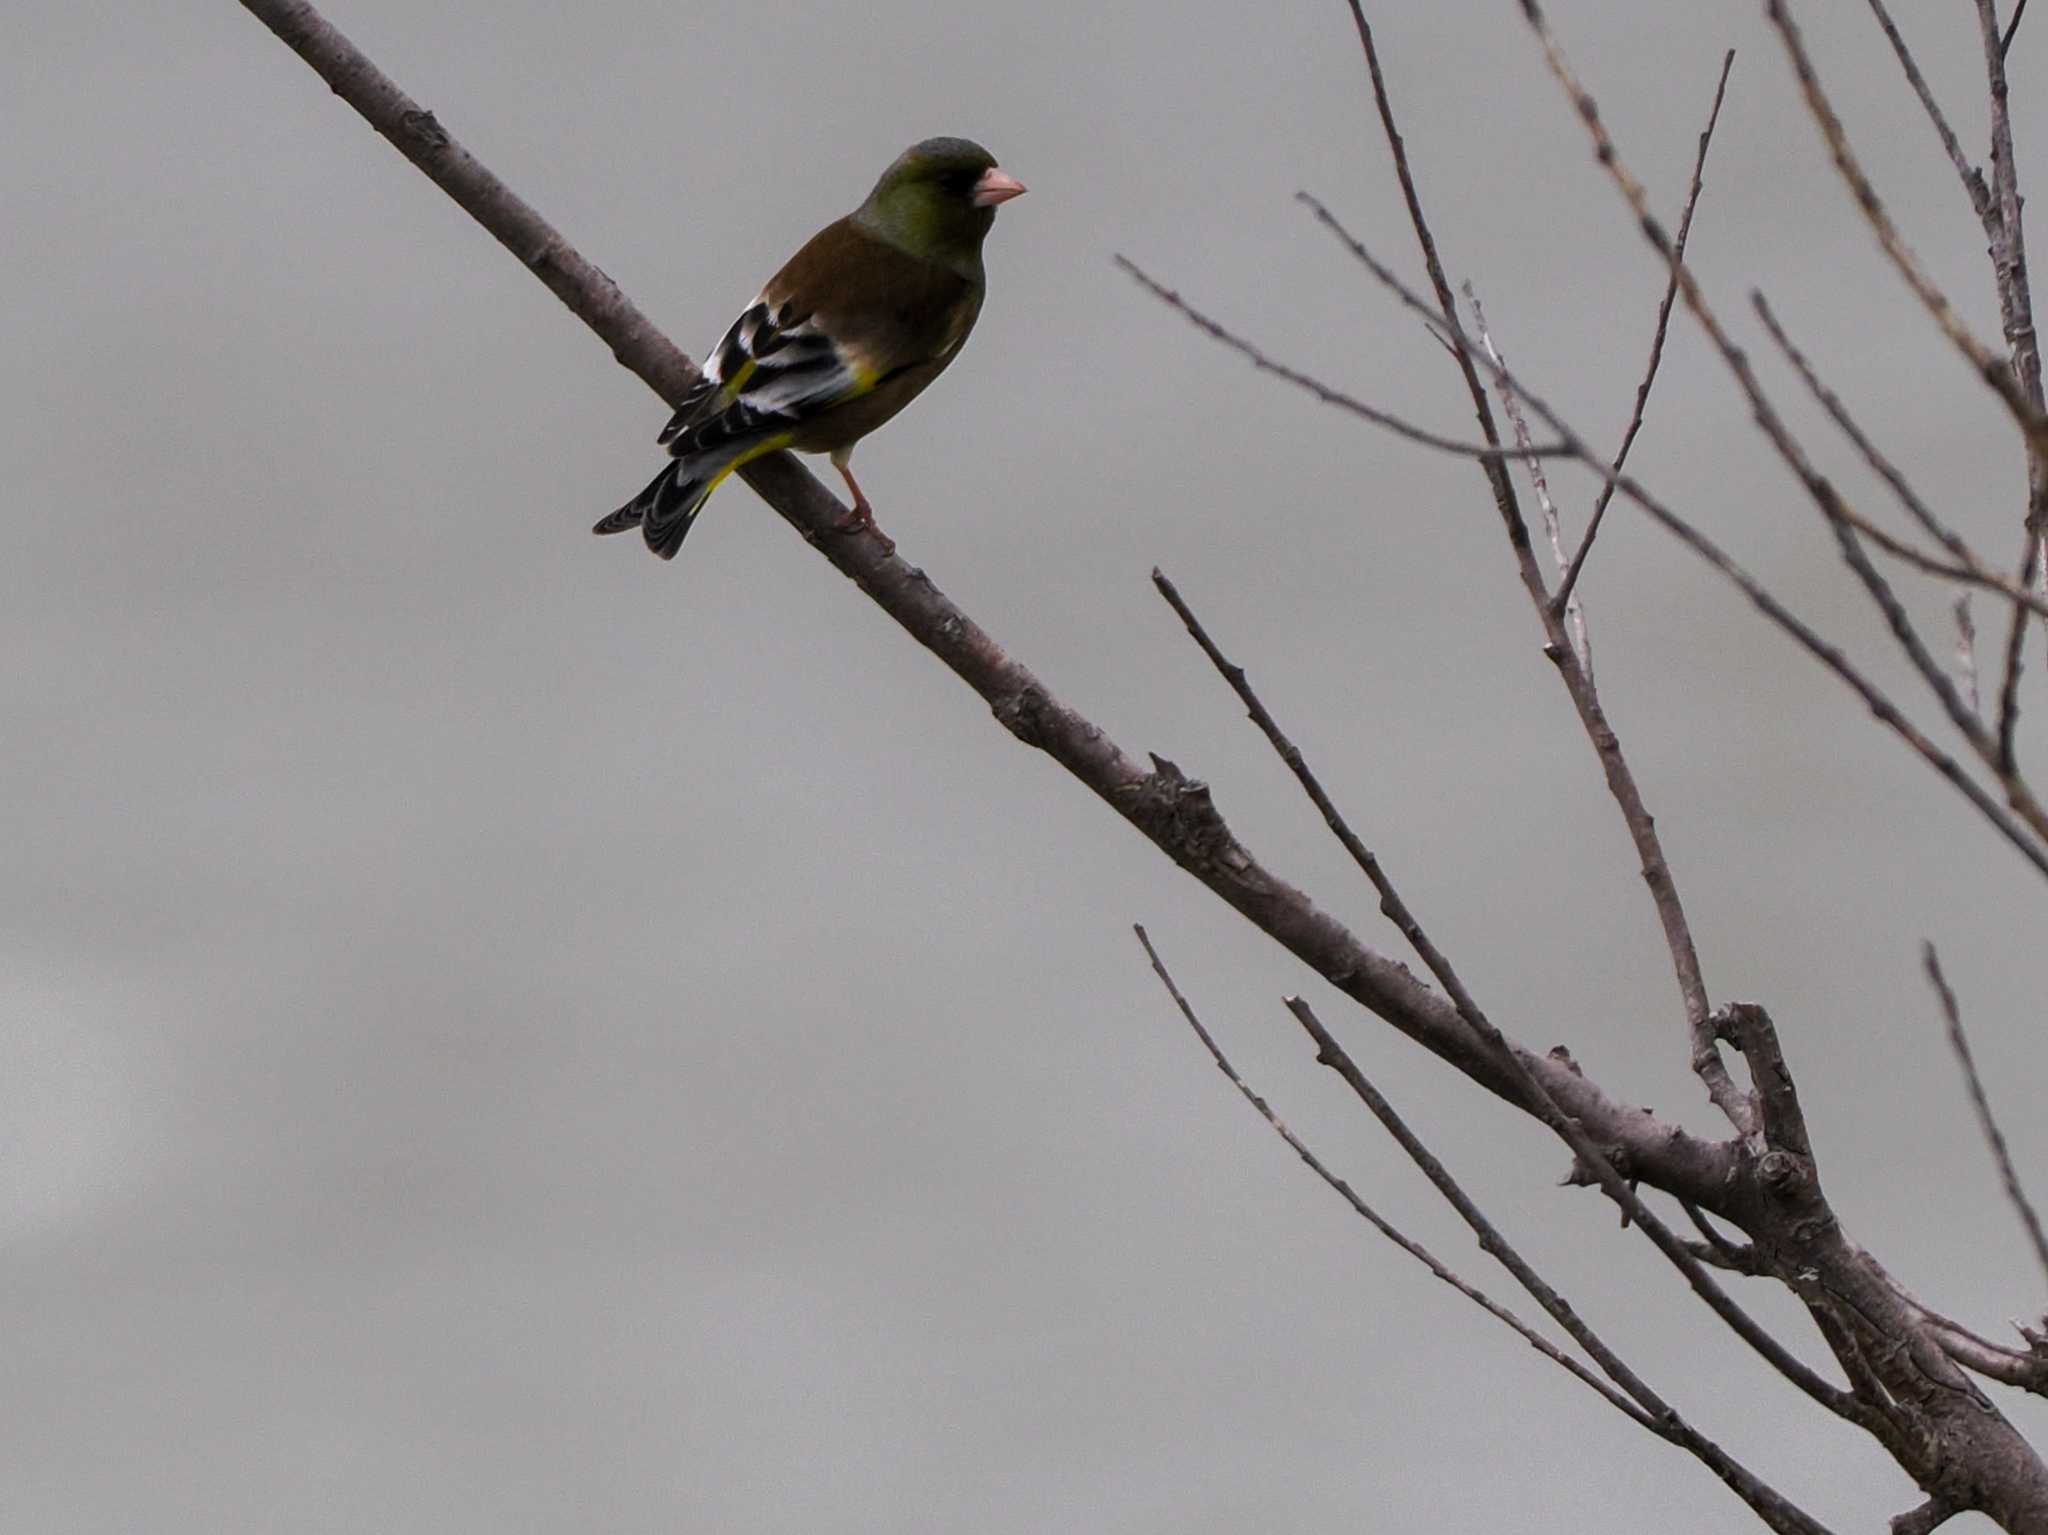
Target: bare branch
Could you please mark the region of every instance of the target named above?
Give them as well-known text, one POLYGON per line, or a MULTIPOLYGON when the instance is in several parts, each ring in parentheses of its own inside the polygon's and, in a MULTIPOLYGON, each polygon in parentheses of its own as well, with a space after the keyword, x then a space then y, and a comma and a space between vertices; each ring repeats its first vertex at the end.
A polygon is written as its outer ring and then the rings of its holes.
MULTIPOLYGON (((2021 0, 2002 38, 1998 29, 1993 0, 1976 0, 1986 66, 1992 137, 1992 180, 1986 196, 1981 177, 1964 167, 1959 148, 1952 151, 1988 236, 2010 365, 1998 363, 1963 325, 1908 251, 1848 146, 1846 133, 1827 98, 1783 0, 1770 0, 1767 10, 1784 39, 1806 98, 1839 168, 1895 265, 1948 333, 2007 404, 2022 428, 2028 459, 2027 537, 2017 583, 2026 587, 2048 559, 2042 540, 2048 533, 2048 445, 2039 342, 2033 322, 2004 60, 2025 5, 2021 0)), ((2003 777, 2017 773, 2016 737, 2027 612, 2016 604, 2011 616, 2005 646, 1998 714, 1996 767, 2003 777)), ((1903 60, 1908 58, 1893 29, 1887 28, 1903 60)))
POLYGON ((2034 1344, 2024 1351, 1993 1344, 1971 1331, 1921 1308, 1929 1327, 1949 1357, 1962 1366, 1986 1378, 2043 1397, 2048 1397, 2048 1346, 2034 1344))
MULTIPOLYGON (((2009 86, 2004 67, 2005 53, 2025 5, 2022 0, 2004 37, 1999 37, 1994 0, 1975 0, 1985 64, 1991 135, 1991 188, 1997 211, 1997 226, 1991 233, 1994 276, 2001 309, 2001 324, 2020 389, 2038 417, 2044 403, 2042 364, 2038 335, 2033 324, 2024 227, 2009 103, 2009 86)), ((2048 532, 2048 476, 2044 476, 2041 441, 2030 441, 2030 494, 2028 526, 2036 533, 2048 532)))
MULTIPOLYGON (((1580 664, 1561 622, 1563 604, 1550 602, 1510 475, 1498 457, 1481 460, 1527 593, 1547 631, 1546 655, 1558 669, 1629 831, 1665 935, 1686 1014, 1693 1068, 1716 1107, 1739 1129, 1746 1129, 1747 1103, 1727 1075, 1706 1023, 1710 1005, 1696 950, 1662 843, 1588 672, 1580 664)), ((1349 2, 1366 60, 1376 105, 1443 324, 1487 443, 1497 447, 1500 439, 1469 343, 1458 323, 1455 302, 1407 160, 1371 30, 1359 0, 1349 2)), ((1319 212, 1335 228, 1325 209, 1319 212)))
MULTIPOLYGON (((1716 1106, 1743 1134, 1751 1129, 1748 1103, 1727 1075, 1706 1022, 1710 1005, 1691 932, 1660 838, 1589 674, 1579 665, 1560 616, 1549 601, 1517 505, 1508 526, 1524 585, 1547 634, 1546 656, 1555 664, 1603 769, 1603 774, 1627 827, 1666 940, 1686 1014, 1693 1068, 1716 1106)), ((1455 311, 1439 319, 1355 239, 1320 201, 1304 191, 1296 197, 1383 282, 1388 282, 1430 323, 1443 325, 1446 339, 1465 368, 1473 368, 1474 345, 1458 323, 1455 311)), ((1550 412, 1544 418, 1574 452, 1610 480, 1619 476, 1588 456, 1583 442, 1550 412)), ((1499 379, 1513 376, 1489 358, 1485 364, 1499 379)))
POLYGON ((1157 953, 1142 924, 1133 927, 1155 973, 1216 1066, 1243 1097, 1300 1159, 1381 1235, 1429 1269, 1432 1274, 1522 1337, 1530 1346, 1562 1368, 1640 1426, 1658 1432, 1654 1418, 1564 1352, 1513 1313, 1465 1281, 1427 1250, 1384 1219, 1352 1189, 1348 1182, 1335 1174, 1241 1077, 1192 1008, 1157 953))
POLYGON ((1568 456, 1569 450, 1558 444, 1509 449, 1493 444, 1474 444, 1439 434, 1366 404, 1352 396, 1278 361, 1187 302, 1175 291, 1163 285, 1122 254, 1115 254, 1112 261, 1152 294, 1199 330, 1243 357, 1257 369, 1284 380, 1321 401, 1418 443, 1468 458, 1495 460, 1519 454, 1538 456, 1568 456))
POLYGON ((2008 54, 2026 8, 2027 0, 2017 0, 2013 14, 1998 46, 1998 59, 2002 65, 2008 54))
MULTIPOLYGON (((1862 429, 1839 396, 1819 376, 1797 349, 1781 342, 1811 394, 1917 523, 1946 549, 1957 564, 1944 565, 1886 533, 1843 503, 1839 508, 1842 517, 1888 552, 1933 575, 1999 592, 2009 600, 2048 616, 2048 602, 1993 568, 1932 509, 1889 458, 1862 429)), ((1773 333, 1782 334, 1760 292, 1751 297, 1773 333)))
POLYGON ((1980 563, 1969 567, 1948 563, 1907 542, 1873 522, 1844 502, 1839 505, 1840 519, 1884 553, 1925 574, 1951 582, 1996 593, 2028 610, 2048 616, 2048 599, 2017 587, 2010 578, 1980 563))
MULTIPOLYGON (((2000 303, 2002 327, 2021 388, 2038 411, 2044 403, 2039 337, 2034 326, 2004 58, 2024 7, 2017 6, 2009 29, 2000 37, 1993 0, 1976 0, 1990 109, 1992 190, 1997 213, 1996 226, 1987 223, 1995 284, 2000 303)), ((2025 541, 2018 580, 2025 587, 2048 568, 2048 469, 2048 446, 2032 437, 2028 442, 2028 505, 2025 541)), ((2017 728, 2027 615, 2016 607, 2009 620, 1998 709, 1999 762, 2008 770, 2016 768, 2017 728)))
POLYGON ((1497 1259, 1621 1387, 1652 1415, 1651 1429, 1691 1452, 1718 1475, 1775 1531, 1820 1530, 1812 1518, 1759 1480, 1681 1418, 1617 1357, 1558 1295, 1520 1257, 1366 1077, 1302 998, 1289 996, 1284 1001, 1317 1046, 1319 1062, 1334 1069, 1477 1235, 1481 1248, 1497 1259))
POLYGON ((1244 704, 1250 717, 1300 784, 1330 830, 1380 895, 1380 911, 1393 923, 1439 983, 1467 1023, 1483 1031, 1487 1026, 1477 1004, 1444 954, 1434 944, 1392 884, 1375 855, 1353 831, 1292 740, 1288 738, 1252 688, 1244 669, 1225 658, 1173 582, 1155 567, 1151 580, 1203 652, 1244 704))
MULTIPOLYGON (((2027 629, 2025 610, 2016 602, 2009 624, 2004 649, 1997 724, 1997 763, 2003 771, 2017 772, 2017 730, 2020 711, 2019 686, 2023 670, 2024 642, 2027 629)), ((2044 561, 2048 561, 2048 541, 2030 526, 2025 535, 2017 583, 2023 588, 2031 586, 2044 570, 2044 561)))
MULTIPOLYGON (((1374 38, 1360 0, 1348 0, 1366 62, 1375 103, 1410 220, 1437 303, 1437 312, 1455 328, 1456 302, 1438 252, 1407 157, 1405 143, 1396 122, 1374 38)), ((1541 593, 1543 583, 1512 481, 1499 457, 1480 459, 1516 557, 1523 580, 1533 597, 1541 593)), ((1502 441, 1470 354, 1452 349, 1485 440, 1497 450, 1502 441)))
POLYGON ((1994 1116, 1964 1031, 1957 1000, 1941 969, 1936 948, 1930 941, 1923 943, 1923 964, 1946 1021, 1949 1040, 1964 1074, 1973 1109, 1996 1162, 2004 1188, 2027 1233, 2044 1276, 2048 1276, 2048 1234, 2044 1234, 2041 1219, 2021 1185, 2004 1136, 1994 1116))
POLYGON ((1700 134, 1691 181, 1674 241, 1674 265, 1659 305, 1648 364, 1637 389, 1632 414, 1619 449, 1610 465, 1610 476, 1600 490, 1580 544, 1551 602, 1561 611, 1570 600, 1612 498, 1618 478, 1643 423, 1648 399, 1659 368, 1678 287, 1677 262, 1682 260, 1697 205, 1703 190, 1703 173, 1711 140, 1717 123, 1735 54, 1732 48, 1726 52, 1706 126, 1700 134))
POLYGON ((2014 1324, 2026 1345, 2023 1349, 1995 1343, 1961 1323, 1932 1309, 1912 1295, 1894 1276, 1884 1272, 1885 1282, 1926 1324, 1949 1357, 1961 1365, 1985 1377, 2048 1398, 2048 1335, 2019 1323, 2014 1324))
POLYGON ((1957 633, 1954 662, 1959 686, 1973 714, 1982 715, 1975 655, 1976 632, 1968 595, 1966 591, 1955 599, 1952 610, 1957 633))
MULTIPOLYGON (((1805 479, 1813 499, 1828 519, 1846 560, 1886 619, 1903 650, 1958 729, 1989 765, 1999 772, 2012 804, 2038 831, 2048 835, 2048 814, 2041 813, 2026 785, 1999 761, 1995 745, 1978 716, 1924 645, 1903 606, 1861 549, 1856 532, 1845 515, 1847 506, 1831 484, 1801 456, 1787 455, 1805 479)), ((1786 335, 1761 293, 1753 294, 1753 303, 1770 336, 1817 396, 1827 395, 1806 357, 1786 335)))
POLYGON ((1767 1149, 1811 1162, 1813 1150, 1801 1107, 1774 1028, 1764 1007, 1753 1003, 1731 1003, 1718 1010, 1713 1020, 1717 1036, 1727 1040, 1743 1054, 1755 1084, 1755 1094, 1761 1106, 1762 1134, 1767 1149))
MULTIPOLYGON (((1553 74, 1573 101, 1594 142, 1596 159, 1626 198, 1645 237, 1676 275, 1687 306, 1708 334, 1750 404, 1758 426, 1835 528, 1845 555, 1880 604, 1917 666, 1925 652, 1904 616, 1845 529, 1842 499, 1813 465, 1765 394, 1745 351, 1734 343, 1650 208, 1642 184, 1628 168, 1602 122, 1597 103, 1573 73, 1535 0, 1523 0, 1523 9, 1538 36, 1553 74)), ((1915 727, 1834 647, 1828 646, 1681 520, 1653 511, 1659 519, 1743 586, 1746 594, 1859 692, 1877 715, 1957 787, 2043 872, 2048 874, 2048 855, 1970 778, 1915 727)), ((2007 753, 1994 763, 2015 812, 2042 836, 2048 836, 2048 814, 2012 770, 2007 753)), ((1429 312, 1384 264, 1372 258, 1323 211, 1320 216, 1418 313, 1429 312)), ((1588 466, 1596 464, 1581 438, 1526 389, 1524 395, 1552 429, 1578 449, 1588 466)), ((1779 0, 1768 5, 1797 61, 1805 61, 1803 44, 1779 0)), ((2010 370, 1999 365, 1994 371, 2007 396, 2037 424, 2041 413, 2020 396, 2010 370)), ((1953 687, 1936 667, 1931 675, 1922 673, 1947 708, 1955 697, 1953 687)), ((1808 65, 1801 76, 1818 113, 1832 114, 1808 65)), ((1837 158, 1853 169, 1844 139, 1837 158)), ((1648 511, 1649 499, 1631 494, 1648 511)))
POLYGON ((1905 1513, 1893 1517, 1887 1524, 1891 1535, 1927 1535, 1961 1511, 1943 1498, 1936 1497, 1905 1513))
MULTIPOLYGON (((1230 831, 1204 785, 1157 756, 1148 770, 1087 719, 1059 702, 919 572, 867 541, 830 537, 837 502, 787 457, 751 465, 745 476, 764 497, 909 633, 966 681, 1018 739, 1045 752, 1196 878, 1345 994, 1509 1102, 1546 1102, 1581 1163, 1644 1229, 1699 1270, 1693 1288, 1718 1294, 1710 1277, 1632 1193, 1634 1178, 1725 1215, 1733 1207, 1761 1221, 1740 1147, 1701 1141, 1641 1110, 1621 1107, 1568 1064, 1533 1054, 1469 1023, 1456 1008, 1313 906, 1304 894, 1262 867, 1230 831), (1627 1160, 1627 1181, 1602 1150, 1605 1146, 1627 1160)), ((301 0, 244 0, 245 5, 320 70, 331 85, 513 251, 611 345, 616 356, 672 400, 693 377, 687 361, 549 227, 478 166, 428 114, 387 80, 301 0)), ((1919 1348, 1886 1308, 1901 1309, 1887 1294, 1862 1291, 1856 1260, 1831 1222, 1817 1222, 1792 1235, 1871 1318, 1879 1336, 1919 1348)), ((1487 471, 1514 539, 1520 518, 1473 358, 1447 302, 1443 307, 1493 457, 1487 471)), ((1769 1339, 1731 1326, 1829 1408, 1885 1437, 1885 1426, 1860 1402, 1821 1380, 1769 1339)), ((2041 1483, 2031 1460, 1977 1506, 2007 1511, 2041 1483)), ((1936 1348, 1912 1358, 1945 1391, 1959 1375, 1936 1348)), ((1987 1412, 1987 1448, 2019 1454, 2002 1422, 1987 1412)), ((1832 1303, 1809 1299, 1818 1321, 1832 1303)))
MULTIPOLYGON (((1741 590, 1747 599, 1855 692, 1874 715, 1963 796, 2038 871, 2048 876, 2048 853, 1949 755, 1940 749, 1834 645, 1822 638, 1700 530, 1627 474, 1616 477, 1618 490, 1741 590)), ((1377 279, 1413 311, 1428 316, 1429 308, 1398 276, 1343 228, 1322 204, 1305 194, 1298 194, 1377 279)), ((1608 473, 1587 442, 1540 396, 1505 370, 1499 370, 1536 414, 1574 450, 1582 463, 1602 474, 1608 473)), ((1690 272, 1682 280, 1682 291, 1691 292, 1690 272)), ((1602 158, 1614 152, 1608 143, 1602 158)))
POLYGON ((1934 96, 1915 59, 1881 0, 1869 0, 1870 7, 1900 63, 1908 82, 1921 102, 1944 150, 1958 174, 1973 208, 1989 233, 1996 233, 1997 213, 1983 175, 1969 160, 1934 96))
POLYGON ((2048 443, 2048 416, 2044 416, 2038 393, 2031 398, 2011 363, 1996 354, 1973 333, 1906 244, 1848 142, 1846 132, 1820 81, 1799 29, 1783 0, 1767 0, 1766 13, 1780 33, 1811 114, 1822 132, 1836 167, 1893 264, 1942 330, 2009 409, 2034 453, 2048 443))
MULTIPOLYGON (((1101 727, 1064 704, 917 569, 868 540, 843 538, 831 530, 843 508, 788 455, 774 455, 741 471, 762 497, 909 634, 970 686, 1017 739, 1044 752, 1234 910, 1346 995, 1490 1091, 1519 1106, 1532 1076, 1585 1134, 1627 1150, 1634 1175, 1715 1209, 1726 1203, 1736 1153, 1613 1100, 1583 1075, 1540 1054, 1476 1037, 1453 1006, 1393 960, 1368 948, 1296 888, 1261 865, 1231 832, 1204 785, 1157 756, 1148 769, 1123 750, 1101 727)), ((531 209, 516 201, 425 112, 302 0, 243 0, 246 7, 319 71, 376 129, 403 146, 456 201, 516 252, 548 251, 541 275, 573 311, 609 342, 623 363, 671 399, 695 377, 687 361, 590 263, 571 258, 566 241, 531 209)))
MULTIPOLYGON (((1595 1182, 1682 1273, 1702 1300, 1770 1364, 1824 1406, 1856 1421, 1861 1407, 1797 1359, 1735 1303, 1669 1228, 1644 1204, 1607 1155, 1559 1105, 1535 1075, 1526 1075, 1522 1106, 1552 1129, 1571 1149, 1585 1181, 1595 1182)), ((1155 572, 1155 582, 1195 639, 1310 794, 1325 818, 1381 894, 1383 911, 1394 921, 1450 993, 1461 1019, 1514 1070, 1521 1071, 1523 1059, 1489 1019, 1414 918, 1377 861, 1345 824, 1296 749, 1255 695, 1242 670, 1226 660, 1170 582, 1155 572)), ((1722 1028, 1718 1020, 1709 1025, 1711 1031, 1722 1028)), ((1744 1105, 1752 1124, 1756 1115, 1744 1105)))
MULTIPOLYGON (((1525 451, 1525 467, 1538 500, 1545 534, 1561 579, 1569 575, 1570 563, 1564 551, 1560 518, 1539 458, 1527 450, 1533 439, 1514 391, 1496 387, 1502 407, 1509 420, 1517 446, 1525 451)), ((1560 589, 1561 603, 1556 595, 1550 601, 1551 612, 1560 616, 1578 666, 1592 685, 1590 642, 1583 608, 1576 597, 1560 589)), ((1505 366, 1504 357, 1488 327, 1480 299, 1472 283, 1466 282, 1462 288, 1472 310, 1480 344, 1494 364, 1505 366)))
POLYGON ((1704 1262, 1716 1267, 1754 1277, 1771 1277, 1771 1269, 1768 1261, 1753 1243, 1733 1243, 1715 1229, 1704 1212, 1691 1202, 1682 1202, 1683 1211, 1706 1240, 1687 1243, 1688 1249, 1704 1262))

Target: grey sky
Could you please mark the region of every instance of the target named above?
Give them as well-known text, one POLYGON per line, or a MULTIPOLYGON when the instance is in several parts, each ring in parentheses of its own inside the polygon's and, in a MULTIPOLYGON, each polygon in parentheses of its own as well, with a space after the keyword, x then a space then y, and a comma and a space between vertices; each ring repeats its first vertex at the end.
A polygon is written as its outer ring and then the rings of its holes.
MULTIPOLYGON (((1555 1145, 1330 995, 1033 753, 734 483, 671 567, 584 531, 656 469, 660 402, 238 6, 17 6, 0 52, 8 558, 0 564, 0 1230, 5 1232, 0 1527, 52 1531, 1259 1531, 1741 1528, 1737 1503, 1371 1236, 1230 1095, 1160 995, 1127 929, 1141 919, 1244 1071, 1360 1190, 1493 1292, 1508 1288, 1307 1050, 1277 999, 1304 990, 1530 1255, 1701 1426, 1838 1529, 1867 1528, 1916 1499, 1895 1467, 1750 1361, 1592 1194, 1562 1191, 1555 1145)), ((1206 776, 1245 841, 1389 952, 1371 898, 1145 580, 1161 564, 1256 680, 1500 1023, 1534 1046, 1563 1042, 1613 1091, 1707 1128, 1664 955, 1619 823, 1547 663, 1477 472, 1326 412, 1205 343, 1110 266, 1121 250, 1278 354, 1454 433, 1469 429, 1445 357, 1290 200, 1311 187, 1386 255, 1416 266, 1341 0, 1249 5, 404 4, 333 0, 327 14, 698 356, 770 270, 918 136, 969 133, 1030 186, 990 239, 991 299, 959 364, 859 457, 863 484, 906 555, 1118 740, 1206 776)), ((1618 508, 1584 586, 1605 696, 1666 833, 1716 999, 1763 1000, 1783 1027, 1837 1206, 1857 1238, 1948 1311, 1991 1330, 2041 1304, 1918 979, 1920 937, 1940 940, 2024 1166, 2042 1166, 2039 883, 1856 706, 1660 532, 1618 508)), ((1722 49, 1740 49, 1693 251, 1726 314, 1760 284, 1870 423, 1986 550, 2013 545, 2022 468, 1993 403, 1908 303, 1835 181, 1754 7, 1560 3, 1554 18, 1628 155, 1674 214, 1722 49)), ((1603 442, 1624 422, 1661 282, 1510 4, 1378 7, 1396 101, 1453 275, 1476 282, 1509 357, 1603 442)), ((1813 620, 1899 682, 1883 633, 1683 320, 1635 462, 1813 620)), ((1992 334, 1981 232, 1865 14, 1808 19, 1856 135, 1919 251, 1992 334)), ((1967 17, 1908 17, 1930 74, 1974 146, 1983 136, 1967 17)), ((2048 166, 2047 36, 2023 31, 2014 58, 2022 171, 2048 166)), ((1758 1298, 1810 1359, 1820 1346, 1774 1297, 1758 1298)))

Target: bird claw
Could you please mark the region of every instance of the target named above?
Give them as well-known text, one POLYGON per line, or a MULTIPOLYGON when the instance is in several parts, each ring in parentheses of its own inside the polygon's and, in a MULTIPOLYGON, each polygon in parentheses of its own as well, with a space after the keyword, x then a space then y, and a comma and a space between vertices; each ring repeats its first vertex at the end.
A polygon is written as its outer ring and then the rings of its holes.
POLYGON ((857 506, 834 519, 831 525, 836 531, 850 535, 865 531, 872 533, 881 546, 885 554, 894 554, 896 547, 894 540, 884 533, 874 521, 871 510, 864 506, 857 506))

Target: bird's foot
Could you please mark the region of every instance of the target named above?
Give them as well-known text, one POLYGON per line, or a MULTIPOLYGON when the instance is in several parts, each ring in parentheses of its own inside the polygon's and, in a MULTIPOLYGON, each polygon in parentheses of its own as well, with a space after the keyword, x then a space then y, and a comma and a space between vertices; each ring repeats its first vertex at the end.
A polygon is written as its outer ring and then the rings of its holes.
POLYGON ((836 531, 851 535, 864 531, 872 533, 881 546, 885 554, 894 554, 896 547, 894 540, 884 533, 874 521, 871 508, 862 503, 843 513, 833 521, 832 526, 836 531))

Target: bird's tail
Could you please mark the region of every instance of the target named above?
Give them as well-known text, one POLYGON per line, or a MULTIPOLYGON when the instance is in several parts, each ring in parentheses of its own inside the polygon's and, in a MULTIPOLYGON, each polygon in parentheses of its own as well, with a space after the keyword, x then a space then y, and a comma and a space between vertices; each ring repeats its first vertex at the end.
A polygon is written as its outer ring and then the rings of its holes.
POLYGON ((649 548, 663 559, 672 559, 722 474, 723 464, 712 469, 710 473, 693 473, 683 459, 672 459, 635 498, 594 525, 593 532, 600 535, 618 533, 639 525, 649 548))
POLYGON ((673 559, 709 496, 730 473, 754 459, 788 444, 788 435, 779 434, 768 439, 744 444, 732 450, 714 454, 694 454, 671 460, 636 497, 592 526, 593 533, 606 536, 640 526, 649 549, 664 559, 673 559))

